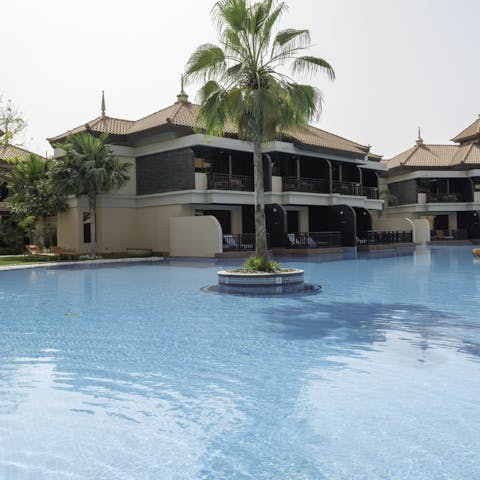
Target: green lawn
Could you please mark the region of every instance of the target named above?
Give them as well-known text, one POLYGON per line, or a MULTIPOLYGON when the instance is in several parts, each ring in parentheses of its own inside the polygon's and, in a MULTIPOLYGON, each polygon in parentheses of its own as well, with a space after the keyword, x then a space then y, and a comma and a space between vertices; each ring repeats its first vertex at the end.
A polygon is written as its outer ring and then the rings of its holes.
POLYGON ((11 265, 24 264, 39 263, 59 260, 51 257, 29 256, 19 255, 17 256, 8 256, 0 257, 0 266, 7 266, 11 265))

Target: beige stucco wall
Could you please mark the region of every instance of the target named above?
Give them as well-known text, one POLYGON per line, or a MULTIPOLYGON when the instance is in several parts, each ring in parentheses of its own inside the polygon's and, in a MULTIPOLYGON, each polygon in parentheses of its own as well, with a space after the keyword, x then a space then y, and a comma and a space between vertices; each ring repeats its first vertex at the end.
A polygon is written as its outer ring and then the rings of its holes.
MULTIPOLYGON (((128 248, 137 247, 136 232, 136 213, 134 208, 97 208, 97 252, 120 252, 124 251, 128 248)), ((65 249, 85 253, 90 252, 90 243, 83 243, 83 212, 87 212, 89 208, 81 207, 72 207, 67 212, 57 215, 57 245, 65 249)))
POLYGON ((83 243, 82 216, 83 208, 69 208, 66 212, 57 214, 57 245, 65 249, 81 252, 88 251, 88 245, 86 251, 83 243))
POLYGON ((197 216, 170 218, 170 255, 175 256, 198 257, 214 257, 216 253, 222 253, 222 232, 221 227, 217 219, 212 216, 205 215, 203 216, 197 216))
POLYGON ((407 219, 403 217, 376 217, 372 215, 372 230, 379 231, 388 231, 393 230, 408 231, 412 231, 413 227, 411 222, 407 219))
POLYGON ((195 172, 195 189, 198 190, 207 190, 208 186, 208 178, 206 174, 201 172, 195 172))
MULTIPOLYGON (((106 253, 111 252, 122 252, 129 248, 142 248, 137 238, 137 226, 136 210, 133 208, 97 208, 97 251, 106 253)), ((86 244, 88 249, 89 244, 86 244)))
POLYGON ((431 240, 430 229, 430 222, 426 219, 411 219, 414 226, 414 236, 413 241, 418 244, 423 244, 431 240))
POLYGON ((170 252, 170 226, 169 222, 170 218, 175 217, 190 216, 194 213, 191 205, 167 205, 165 206, 145 207, 137 209, 137 233, 136 231, 137 245, 134 247, 151 249, 155 252, 170 252))
POLYGON ((397 216, 399 217, 378 217, 372 216, 372 229, 379 231, 397 230, 404 231, 413 231, 413 239, 414 243, 421 244, 425 243, 430 240, 430 225, 427 219, 422 219, 408 218, 397 216))
POLYGON ((278 193, 282 192, 282 177, 280 176, 272 176, 272 192, 276 192, 278 193))

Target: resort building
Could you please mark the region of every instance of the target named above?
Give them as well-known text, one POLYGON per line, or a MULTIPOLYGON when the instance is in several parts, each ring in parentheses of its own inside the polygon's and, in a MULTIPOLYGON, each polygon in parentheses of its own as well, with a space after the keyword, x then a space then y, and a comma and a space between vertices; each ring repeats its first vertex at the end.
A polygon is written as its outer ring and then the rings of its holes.
MULTIPOLYGON (((131 163, 129 183, 119 191, 99 196, 97 211, 97 243, 99 252, 121 252, 131 248, 167 252, 172 255, 213 256, 229 250, 252 249, 254 240, 253 150, 250 142, 240 140, 235 130, 227 125, 223 137, 206 136, 197 121, 198 106, 191 103, 182 88, 173 105, 135 121, 106 116, 104 98, 100 116, 78 127, 49 139, 55 150, 55 156, 60 157, 64 152, 59 146, 72 134, 87 132, 96 135, 107 132, 112 150, 120 159, 131 163)), ((264 176, 267 225, 270 246, 273 250, 294 247, 317 249, 330 246, 356 246, 358 238, 372 229, 372 221, 382 209, 383 201, 379 199, 379 174, 387 171, 379 155, 371 153, 370 148, 309 125, 269 143, 264 149, 264 176)), ((71 198, 69 211, 58 215, 58 245, 66 249, 88 252, 90 239, 90 221, 86 198, 71 198)))
POLYGON ((414 146, 385 162, 388 168, 388 173, 385 180, 389 190, 389 205, 387 209, 387 215, 391 220, 407 218, 411 220, 424 219, 428 220, 431 233, 431 240, 461 240, 480 239, 480 117, 452 139, 455 144, 435 145, 424 143, 419 131, 418 138, 414 146))

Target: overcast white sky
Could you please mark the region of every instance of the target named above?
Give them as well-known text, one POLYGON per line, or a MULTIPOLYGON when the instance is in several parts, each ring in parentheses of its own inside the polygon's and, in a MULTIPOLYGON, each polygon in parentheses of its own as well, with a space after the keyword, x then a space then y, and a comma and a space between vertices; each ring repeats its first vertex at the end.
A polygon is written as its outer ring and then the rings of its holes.
MULTIPOLYGON (((24 145, 42 155, 49 148, 46 139, 93 119, 100 113, 101 90, 106 90, 107 115, 134 120, 172 104, 179 90, 179 79, 189 56, 199 44, 216 41, 216 33, 209 20, 213 0, 14 0, 3 0, 1 5, 0 92, 20 109, 29 123, 24 145)), ((315 45, 312 53, 328 60, 336 70, 337 80, 332 83, 320 75, 309 81, 321 89, 325 98, 323 113, 316 124, 322 128, 364 144, 371 144, 374 151, 388 158, 413 145, 420 124, 424 140, 429 143, 445 143, 475 119, 480 111, 478 41, 479 0, 289 0, 290 10, 283 20, 283 26, 309 28, 315 45)), ((195 88, 191 85, 186 91, 195 100, 195 88)))

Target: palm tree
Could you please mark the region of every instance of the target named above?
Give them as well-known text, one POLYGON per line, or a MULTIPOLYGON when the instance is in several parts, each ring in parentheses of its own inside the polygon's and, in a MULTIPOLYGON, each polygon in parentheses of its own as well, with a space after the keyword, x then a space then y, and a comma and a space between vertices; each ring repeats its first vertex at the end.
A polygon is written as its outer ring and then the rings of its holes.
POLYGON ((246 0, 219 0, 212 8, 212 17, 218 27, 220 45, 206 44, 199 46, 189 59, 186 69, 186 80, 201 80, 199 118, 207 133, 221 136, 226 122, 230 122, 238 129, 239 137, 253 142, 255 206, 256 256, 266 259, 267 243, 264 203, 264 189, 262 157, 262 145, 283 133, 302 127, 313 117, 319 113, 321 97, 317 89, 311 86, 297 83, 283 69, 288 66, 291 74, 310 74, 322 71, 334 80, 334 71, 328 62, 323 59, 305 54, 310 45, 310 35, 308 30, 286 29, 275 31, 278 21, 288 8, 285 2, 274 0, 262 0, 252 4, 246 0))
POLYGON ((97 194, 106 193, 116 190, 124 185, 130 179, 127 174, 130 163, 121 161, 115 157, 111 149, 107 143, 109 134, 102 134, 98 138, 88 133, 67 136, 66 143, 55 145, 55 147, 63 149, 65 153, 63 157, 55 161, 51 177, 53 187, 56 191, 78 196, 87 195, 90 216, 91 248, 91 255, 96 257, 96 216, 97 194))
POLYGON ((21 228, 31 237, 36 236, 36 241, 43 247, 45 243, 45 234, 48 233, 44 226, 44 218, 58 213, 67 209, 67 204, 64 195, 53 192, 48 178, 48 174, 52 161, 31 153, 25 160, 19 159, 11 162, 9 171, 6 175, 8 187, 8 195, 6 199, 13 217, 21 228))

